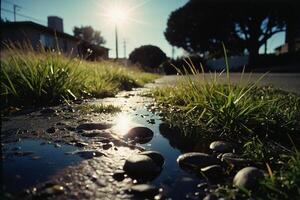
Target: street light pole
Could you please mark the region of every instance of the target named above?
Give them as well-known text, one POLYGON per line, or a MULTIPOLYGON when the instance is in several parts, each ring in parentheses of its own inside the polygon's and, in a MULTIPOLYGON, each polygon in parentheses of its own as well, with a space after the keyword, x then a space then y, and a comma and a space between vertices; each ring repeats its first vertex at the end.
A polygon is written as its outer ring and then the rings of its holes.
POLYGON ((116 59, 118 59, 118 35, 117 24, 115 24, 115 36, 116 50, 116 59))

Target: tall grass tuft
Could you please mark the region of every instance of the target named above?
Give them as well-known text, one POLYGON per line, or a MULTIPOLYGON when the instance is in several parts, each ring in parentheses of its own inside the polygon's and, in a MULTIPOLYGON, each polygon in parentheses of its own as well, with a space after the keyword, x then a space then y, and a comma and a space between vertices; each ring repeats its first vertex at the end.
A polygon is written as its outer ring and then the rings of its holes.
POLYGON ((169 110, 165 112, 167 118, 173 123, 183 124, 187 126, 195 126, 200 127, 204 130, 210 130, 220 136, 239 135, 239 139, 255 135, 266 136, 282 135, 286 137, 286 133, 290 133, 299 132, 300 106, 300 98, 294 94, 290 94, 272 89, 267 87, 262 88, 258 86, 259 81, 263 78, 263 76, 253 83, 245 81, 245 76, 244 71, 241 75, 239 84, 232 84, 230 78, 229 65, 227 61, 226 50, 224 46, 225 61, 226 65, 226 83, 222 85, 219 81, 221 74, 210 74, 210 78, 204 75, 204 70, 200 71, 196 69, 190 60, 185 60, 189 68, 181 70, 174 66, 180 75, 187 75, 183 77, 183 81, 175 87, 159 88, 154 90, 153 94, 157 101, 165 106, 169 110), (192 76, 188 75, 188 72, 192 72, 192 76))
POLYGON ((136 68, 132 67, 127 68, 117 63, 106 61, 94 62, 90 62, 77 58, 73 58, 69 56, 63 55, 58 51, 47 51, 42 48, 38 51, 34 51, 30 45, 19 47, 10 44, 1 55, 1 97, 2 101, 1 108, 9 106, 36 106, 54 104, 78 98, 90 96, 101 97, 112 96, 121 90, 129 90, 134 87, 138 87, 153 80, 158 76, 153 74, 145 73, 136 68))

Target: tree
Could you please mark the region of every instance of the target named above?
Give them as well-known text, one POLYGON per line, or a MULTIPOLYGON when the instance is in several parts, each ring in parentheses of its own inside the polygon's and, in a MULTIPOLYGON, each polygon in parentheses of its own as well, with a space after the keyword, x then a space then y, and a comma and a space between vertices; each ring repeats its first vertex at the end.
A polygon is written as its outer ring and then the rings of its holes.
POLYGON ((156 68, 167 59, 167 56, 166 55, 159 47, 151 45, 144 45, 140 47, 135 49, 131 52, 129 56, 129 60, 133 63, 137 63, 143 66, 152 68, 156 68))
POLYGON ((184 49, 189 52, 194 53, 214 52, 221 47, 220 43, 224 42, 231 53, 235 54, 243 52, 246 48, 249 53, 250 61, 252 63, 258 55, 259 48, 271 37, 278 32, 285 31, 287 21, 292 18, 296 12, 296 8, 292 0, 273 1, 267 0, 263 1, 247 0, 249 1, 235 0, 190 0, 187 4, 171 13, 167 23, 167 28, 164 34, 170 44, 184 49))
POLYGON ((75 26, 73 30, 74 36, 80 39, 85 40, 85 41, 90 43, 94 45, 101 45, 106 43, 106 42, 102 36, 101 37, 101 32, 93 29, 91 26, 85 26, 77 27, 75 26))

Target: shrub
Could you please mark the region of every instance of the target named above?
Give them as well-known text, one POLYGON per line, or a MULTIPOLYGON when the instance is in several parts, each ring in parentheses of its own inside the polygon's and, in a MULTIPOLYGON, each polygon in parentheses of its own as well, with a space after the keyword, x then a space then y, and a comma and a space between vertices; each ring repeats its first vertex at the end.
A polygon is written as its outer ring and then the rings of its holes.
POLYGON ((154 68, 158 68, 160 64, 164 62, 167 58, 165 53, 158 47, 150 45, 145 45, 135 49, 130 53, 129 58, 130 61, 135 64, 139 64, 144 67, 154 68))

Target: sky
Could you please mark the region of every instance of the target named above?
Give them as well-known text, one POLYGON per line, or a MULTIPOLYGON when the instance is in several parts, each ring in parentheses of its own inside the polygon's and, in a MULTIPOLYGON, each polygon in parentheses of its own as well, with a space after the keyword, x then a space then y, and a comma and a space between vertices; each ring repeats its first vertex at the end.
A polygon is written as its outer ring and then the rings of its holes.
MULTIPOLYGON (((74 26, 85 26, 90 25, 95 29, 101 31, 102 35, 106 41, 105 47, 110 49, 109 57, 115 57, 115 24, 108 15, 110 15, 109 11, 116 7, 129 9, 127 20, 125 20, 117 24, 118 29, 119 47, 119 57, 124 57, 125 53, 124 48, 124 40, 126 44, 126 56, 127 58, 131 51, 140 46, 150 44, 160 47, 170 58, 172 54, 172 46, 168 43, 163 34, 166 28, 167 21, 170 13, 186 4, 189 0, 1 0, 1 18, 7 19, 13 21, 13 14, 2 9, 13 11, 13 4, 20 6, 17 10, 16 21, 33 21, 47 26, 47 16, 52 15, 63 18, 64 28, 64 32, 71 34, 74 26)), ((268 42, 268 52, 272 53, 274 48, 284 43, 285 33, 280 33, 273 36, 268 42)), ((175 57, 183 55, 183 50, 175 48, 175 57)), ((259 51, 263 53, 263 46, 259 51)))

